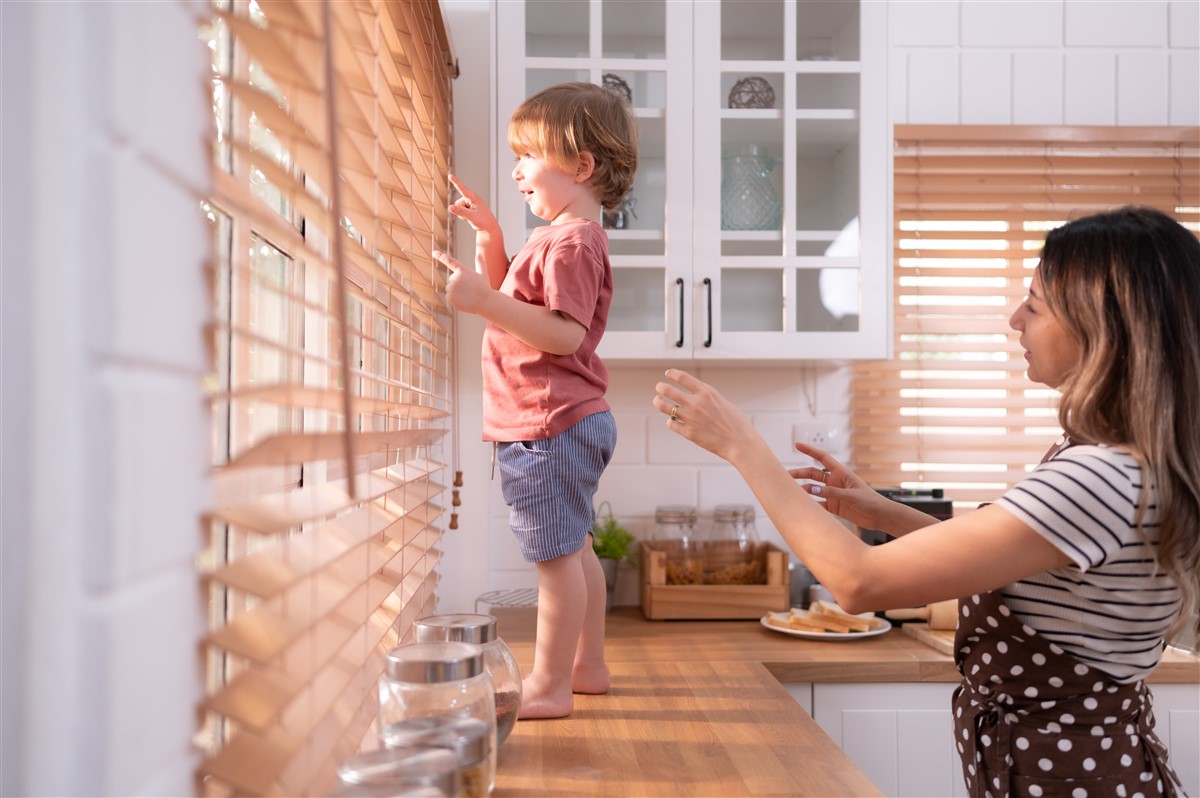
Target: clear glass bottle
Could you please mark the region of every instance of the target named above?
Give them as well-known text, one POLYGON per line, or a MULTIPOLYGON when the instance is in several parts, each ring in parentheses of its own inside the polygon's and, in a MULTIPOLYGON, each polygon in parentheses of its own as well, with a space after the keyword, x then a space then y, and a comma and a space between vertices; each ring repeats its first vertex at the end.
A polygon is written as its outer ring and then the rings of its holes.
POLYGON ((759 543, 755 526, 755 512, 752 506, 743 504, 721 504, 714 509, 713 525, 704 547, 705 563, 704 583, 718 585, 743 585, 764 584, 766 579, 765 554, 759 543))
POLYGON ((489 793, 494 787, 497 748, 495 695, 492 678, 484 668, 482 647, 469 643, 449 641, 445 642, 410 643, 394 648, 386 655, 384 672, 379 681, 379 726, 381 738, 387 739, 391 726, 416 718, 434 717, 475 718, 488 724, 488 762, 487 781, 489 793))
POLYGON ((473 718, 431 717, 420 717, 392 724, 381 731, 381 739, 387 748, 422 748, 431 747, 449 750, 455 754, 459 763, 462 780, 460 795, 466 798, 485 798, 492 793, 489 781, 489 728, 486 722, 473 718))
POLYGON ((511 650, 498 634, 496 618, 489 614, 456 613, 427 616, 416 621, 414 628, 416 642, 458 641, 479 645, 483 650, 485 668, 493 679, 496 707, 497 744, 502 746, 515 725, 521 703, 522 691, 522 679, 518 664, 511 650))
POLYGON ((689 505, 664 505, 656 508, 654 534, 649 544, 651 548, 666 553, 666 585, 702 584, 704 568, 703 555, 703 544, 696 530, 696 507, 689 505))
POLYGON ((369 751, 352 757, 341 763, 337 770, 338 798, 453 798, 462 792, 462 779, 458 757, 452 752, 441 748, 411 747, 369 751))

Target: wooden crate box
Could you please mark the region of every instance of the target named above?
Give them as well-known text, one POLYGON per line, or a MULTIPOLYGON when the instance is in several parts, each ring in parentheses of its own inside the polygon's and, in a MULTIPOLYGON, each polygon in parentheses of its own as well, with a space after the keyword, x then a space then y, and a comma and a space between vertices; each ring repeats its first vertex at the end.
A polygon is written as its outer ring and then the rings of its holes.
POLYGON ((640 544, 641 602, 644 617, 653 620, 700 619, 708 620, 759 619, 769 611, 783 611, 789 609, 788 554, 771 544, 763 544, 766 576, 766 584, 755 585, 667 584, 667 556, 665 552, 652 549, 644 542, 640 544))

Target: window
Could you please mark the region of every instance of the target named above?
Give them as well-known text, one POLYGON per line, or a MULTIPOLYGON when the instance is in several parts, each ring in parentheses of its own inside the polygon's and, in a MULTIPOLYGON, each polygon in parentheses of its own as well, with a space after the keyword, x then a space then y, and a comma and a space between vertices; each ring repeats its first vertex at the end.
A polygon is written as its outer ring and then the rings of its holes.
POLYGON ((1026 293, 1046 232, 1071 218, 1126 204, 1150 205, 1171 214, 1195 231, 1200 231, 1200 133, 1194 128, 1052 128, 944 126, 897 126, 895 147, 894 260, 894 359, 855 365, 852 396, 853 460, 860 475, 872 485, 919 489, 940 488, 963 510, 993 499, 1025 475, 1059 435, 1054 391, 1027 380, 1020 346, 1006 321, 1026 293))
POLYGON ((336 765, 371 738, 383 655, 407 636, 414 620, 434 611, 451 414, 451 324, 441 297, 445 276, 428 252, 447 249, 451 60, 436 0, 358 0, 352 3, 220 0, 200 30, 213 55, 214 193, 202 206, 214 236, 212 350, 214 506, 203 527, 209 543, 203 569, 212 629, 204 644, 208 694, 202 707, 200 795, 333 794, 336 765))

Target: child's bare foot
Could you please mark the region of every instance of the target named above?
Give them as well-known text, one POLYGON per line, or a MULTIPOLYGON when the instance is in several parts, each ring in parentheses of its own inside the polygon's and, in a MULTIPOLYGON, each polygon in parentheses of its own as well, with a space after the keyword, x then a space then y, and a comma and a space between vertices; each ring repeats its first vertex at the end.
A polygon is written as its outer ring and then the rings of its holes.
POLYGON ((577 663, 573 669, 571 683, 572 692, 580 694, 602 694, 607 693, 611 686, 611 675, 605 664, 601 663, 597 665, 582 665, 577 663))
POLYGON ((561 718, 569 715, 573 707, 573 698, 569 687, 556 688, 531 675, 522 680, 522 696, 520 710, 518 716, 518 720, 561 718))

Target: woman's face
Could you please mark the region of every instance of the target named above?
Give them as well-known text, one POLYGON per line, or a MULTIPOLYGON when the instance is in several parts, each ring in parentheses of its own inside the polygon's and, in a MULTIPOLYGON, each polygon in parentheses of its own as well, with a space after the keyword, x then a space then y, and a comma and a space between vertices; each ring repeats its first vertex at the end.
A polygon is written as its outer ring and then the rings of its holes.
POLYGON ((1039 273, 1035 271, 1027 299, 1013 312, 1009 322, 1011 327, 1020 333, 1019 342, 1025 351, 1024 356, 1028 364, 1027 373, 1030 380, 1058 389, 1068 374, 1079 364, 1082 354, 1082 347, 1050 311, 1044 299, 1039 273))

